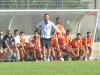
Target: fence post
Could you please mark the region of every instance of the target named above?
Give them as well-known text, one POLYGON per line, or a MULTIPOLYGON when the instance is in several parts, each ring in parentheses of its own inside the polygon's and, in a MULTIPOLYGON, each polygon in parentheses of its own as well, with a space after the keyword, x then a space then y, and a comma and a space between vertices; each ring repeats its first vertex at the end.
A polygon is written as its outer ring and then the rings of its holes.
POLYGON ((27 9, 29 9, 29 0, 27 0, 27 9))
POLYGON ((97 7, 97 0, 95 0, 94 5, 95 3, 95 10, 97 7))
POLYGON ((63 0, 61 0, 62 8, 63 10, 63 0))

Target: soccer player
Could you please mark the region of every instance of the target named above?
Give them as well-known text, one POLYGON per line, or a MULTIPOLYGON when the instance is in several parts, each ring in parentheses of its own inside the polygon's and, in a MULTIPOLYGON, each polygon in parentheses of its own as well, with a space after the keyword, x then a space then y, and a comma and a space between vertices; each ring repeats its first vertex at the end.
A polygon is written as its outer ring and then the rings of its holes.
MULTIPOLYGON (((57 32, 58 43, 60 47, 63 43, 64 45, 64 37, 65 31, 61 23, 61 19, 62 18, 58 17, 56 19, 56 26, 59 30, 59 32, 57 32)), ((62 50, 58 49, 58 59, 62 59, 61 55, 62 55, 61 51, 62 50)))
POLYGON ((17 47, 19 50, 20 60, 23 61, 24 61, 24 53, 23 55, 24 48, 21 44, 21 39, 19 34, 19 30, 17 29, 14 30, 14 35, 15 43, 17 47))
POLYGON ((71 42, 72 49, 73 47, 76 51, 77 48, 79 51, 80 59, 82 59, 82 61, 85 56, 85 50, 82 44, 82 38, 80 32, 79 34, 78 32, 77 37, 74 38, 71 42))
POLYGON ((72 46, 71 46, 71 37, 70 37, 70 30, 69 29, 66 30, 66 35, 65 34, 64 45, 63 46, 61 46, 61 48, 63 52, 67 53, 68 54, 70 59, 73 57, 74 59, 77 59, 79 57, 78 50, 77 49, 75 50, 72 48, 72 46), (76 52, 75 52, 76 51, 76 52))
POLYGON ((18 53, 19 56, 18 56, 20 60, 20 51, 21 49, 20 44, 20 40, 19 31, 20 30, 16 29, 14 31, 14 37, 15 43, 19 51, 19 55, 18 53))
POLYGON ((59 43, 58 45, 58 40, 55 32, 52 32, 52 37, 50 43, 51 53, 53 57, 54 60, 56 60, 56 56, 55 51, 56 53, 59 49, 60 51, 59 43))
POLYGON ((37 61, 41 61, 41 46, 40 37, 37 31, 34 31, 34 35, 31 39, 31 43, 33 44, 33 50, 32 53, 33 51, 33 56, 36 62, 37 61))
POLYGON ((3 57, 4 55, 5 57, 6 52, 3 52, 3 32, 0 32, 0 61, 2 61, 3 57))
POLYGON ((17 29, 14 30, 14 34, 15 44, 18 46, 20 46, 20 41, 19 30, 17 29))
POLYGON ((28 57, 32 55, 33 57, 33 52, 34 46, 31 41, 31 37, 28 41, 30 42, 27 42, 25 47, 24 47, 27 54, 27 58, 28 57))
POLYGON ((46 61, 46 60, 49 61, 51 60, 49 58, 51 53, 50 46, 51 35, 52 29, 55 29, 58 33, 59 31, 55 25, 54 23, 49 20, 49 14, 44 14, 44 20, 37 24, 36 26, 37 30, 40 28, 42 28, 40 30, 40 34, 41 38, 40 36, 41 40, 42 47, 43 53, 43 60, 46 61), (47 59, 46 56, 45 51, 47 48, 47 59))
POLYGON ((56 27, 61 31, 57 34, 59 34, 59 38, 63 37, 64 33, 65 35, 65 30, 62 25, 61 23, 61 19, 62 18, 58 17, 56 19, 56 27))
POLYGON ((27 58, 28 55, 27 54, 25 50, 26 42, 25 36, 23 31, 21 31, 20 34, 20 49, 21 47, 20 53, 21 59, 24 63, 24 59, 27 58))
POLYGON ((16 53, 16 61, 19 61, 19 51, 15 43, 15 41, 13 37, 12 38, 12 34, 11 30, 7 30, 7 34, 5 36, 4 34, 3 41, 3 47, 4 51, 7 51, 7 61, 10 61, 11 59, 12 54, 13 56, 13 53, 16 53))
POLYGON ((87 36, 85 36, 83 41, 85 48, 86 55, 85 60, 91 60, 92 48, 92 42, 93 40, 92 39, 91 32, 87 32, 87 36), (89 57, 88 54, 88 50, 89 52, 89 57))
POLYGON ((3 53, 3 49, 0 45, 0 63, 3 59, 3 56, 2 58, 3 53))

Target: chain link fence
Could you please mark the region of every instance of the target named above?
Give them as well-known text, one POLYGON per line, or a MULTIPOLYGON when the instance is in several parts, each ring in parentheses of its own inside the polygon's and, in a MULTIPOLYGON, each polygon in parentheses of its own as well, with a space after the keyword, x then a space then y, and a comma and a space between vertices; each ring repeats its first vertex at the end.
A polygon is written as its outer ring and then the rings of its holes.
POLYGON ((0 0, 0 9, 88 9, 89 8, 94 9, 95 7, 95 0, 0 0))

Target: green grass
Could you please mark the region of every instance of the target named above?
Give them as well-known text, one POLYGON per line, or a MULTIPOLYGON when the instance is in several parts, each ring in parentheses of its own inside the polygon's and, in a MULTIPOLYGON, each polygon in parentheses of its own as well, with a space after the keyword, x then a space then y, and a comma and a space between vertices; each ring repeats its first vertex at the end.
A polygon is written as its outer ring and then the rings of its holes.
POLYGON ((0 75, 100 75, 100 61, 86 61, 88 62, 84 61, 67 61, 65 62, 6 62, 0 63, 0 75))

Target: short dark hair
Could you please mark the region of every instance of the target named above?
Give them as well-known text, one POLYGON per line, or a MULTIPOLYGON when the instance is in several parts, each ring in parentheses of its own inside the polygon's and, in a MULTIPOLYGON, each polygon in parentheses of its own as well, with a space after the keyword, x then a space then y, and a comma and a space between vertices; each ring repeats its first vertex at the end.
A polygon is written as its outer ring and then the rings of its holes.
POLYGON ((91 33, 92 32, 87 32, 87 35, 91 33))
POLYGON ((81 35, 81 33, 77 33, 77 37, 79 35, 81 35))
POLYGON ((46 13, 45 12, 44 16, 46 15, 50 15, 46 13))
POLYGON ((35 32, 39 33, 38 32, 37 30, 34 30, 34 34, 35 32))
POLYGON ((24 33, 22 30, 20 33, 24 33))
POLYGON ((15 33, 19 31, 18 29, 15 29, 14 32, 15 33))
POLYGON ((71 30, 69 29, 67 29, 66 32, 71 32, 71 30))
POLYGON ((57 17, 56 20, 61 19, 60 17, 57 17))

